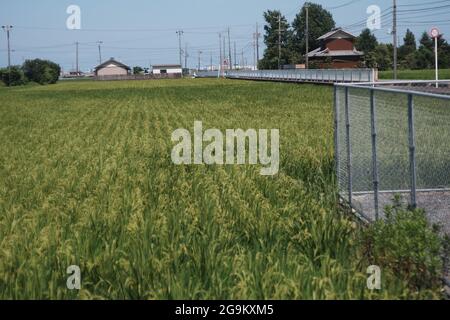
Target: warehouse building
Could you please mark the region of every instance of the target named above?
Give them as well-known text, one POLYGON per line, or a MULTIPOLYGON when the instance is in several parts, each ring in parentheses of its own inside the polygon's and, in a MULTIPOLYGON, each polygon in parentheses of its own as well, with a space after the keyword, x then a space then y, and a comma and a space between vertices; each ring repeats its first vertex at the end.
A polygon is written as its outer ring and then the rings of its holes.
POLYGON ((113 58, 110 58, 110 59, 97 66, 94 71, 96 76, 125 76, 129 74, 130 74, 131 68, 128 66, 122 63, 117 61, 113 58))
POLYGON ((168 75, 172 75, 176 77, 180 76, 181 78, 182 73, 182 69, 181 65, 177 64, 161 64, 159 65, 153 65, 153 74, 156 75, 162 75, 166 74, 168 75))

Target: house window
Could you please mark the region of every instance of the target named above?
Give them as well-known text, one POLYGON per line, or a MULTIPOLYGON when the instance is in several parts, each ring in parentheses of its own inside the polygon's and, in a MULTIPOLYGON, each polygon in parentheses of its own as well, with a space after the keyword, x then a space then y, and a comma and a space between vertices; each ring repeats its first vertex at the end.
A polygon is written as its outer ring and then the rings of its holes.
POLYGON ((161 69, 160 72, 162 74, 167 74, 167 70, 165 69, 161 69))

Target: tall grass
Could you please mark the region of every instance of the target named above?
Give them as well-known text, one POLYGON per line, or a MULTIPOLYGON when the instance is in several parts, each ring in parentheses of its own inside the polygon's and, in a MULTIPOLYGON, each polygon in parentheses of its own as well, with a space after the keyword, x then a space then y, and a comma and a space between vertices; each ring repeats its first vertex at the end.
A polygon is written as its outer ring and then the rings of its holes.
POLYGON ((0 88, 0 298, 13 299, 47 298, 54 299, 95 298, 118 299, 351 299, 415 297, 405 282, 394 278, 384 279, 382 291, 372 292, 366 288, 366 269, 369 263, 363 255, 358 239, 361 231, 354 222, 339 211, 333 171, 332 107, 332 89, 318 86, 214 80, 165 80, 159 81, 62 83, 46 87, 0 88), (276 177, 263 177, 255 166, 174 166, 170 159, 172 130, 192 127, 195 120, 203 121, 204 128, 279 128, 281 137, 281 171, 276 177), (76 264, 81 267, 82 287, 79 292, 66 289, 66 267, 76 264))

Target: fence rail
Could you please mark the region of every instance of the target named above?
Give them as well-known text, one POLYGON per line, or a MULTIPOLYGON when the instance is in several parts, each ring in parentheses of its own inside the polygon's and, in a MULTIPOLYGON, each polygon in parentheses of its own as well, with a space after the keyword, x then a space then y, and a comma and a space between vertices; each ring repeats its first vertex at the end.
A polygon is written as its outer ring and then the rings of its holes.
POLYGON ((225 77, 232 79, 260 80, 273 81, 298 82, 328 83, 351 82, 374 82, 378 80, 377 69, 293 69, 291 70, 265 70, 247 71, 229 70, 225 72, 225 77))
POLYGON ((383 216, 383 210, 385 206, 392 203, 392 199, 397 195, 403 196, 405 202, 411 206, 425 209, 432 222, 442 224, 444 232, 450 234, 450 81, 417 81, 405 82, 387 82, 348 84, 335 84, 334 105, 336 173, 340 195, 356 210, 369 221, 375 220, 383 216), (431 87, 436 92, 428 92, 431 87))

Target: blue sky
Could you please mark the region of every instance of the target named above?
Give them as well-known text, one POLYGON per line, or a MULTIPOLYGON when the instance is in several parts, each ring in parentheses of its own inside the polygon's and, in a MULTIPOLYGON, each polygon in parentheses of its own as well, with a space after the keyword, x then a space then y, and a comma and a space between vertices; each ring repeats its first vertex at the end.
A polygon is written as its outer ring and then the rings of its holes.
MULTIPOLYGON (((125 1, 113 0, 41 0, 37 1, 25 0, 0 0, 0 25, 11 24, 14 28, 11 34, 12 64, 21 64, 24 59, 39 57, 50 59, 60 64, 66 70, 73 68, 75 63, 75 42, 80 41, 80 69, 89 70, 98 63, 98 50, 95 41, 102 40, 102 59, 114 57, 131 66, 178 62, 178 39, 175 31, 182 28, 185 32, 182 39, 183 46, 187 43, 189 56, 188 63, 191 68, 198 64, 198 51, 202 50, 201 65, 209 64, 211 54, 213 58, 213 63, 217 64, 219 52, 219 43, 218 32, 224 32, 230 26, 232 43, 236 42, 238 57, 243 49, 244 55, 249 63, 253 61, 252 36, 256 23, 263 24, 263 12, 268 9, 279 9, 291 21, 305 1, 291 0, 132 0, 125 1), (71 3, 81 7, 81 30, 67 30, 66 25, 67 15, 66 10, 71 3)), ((450 30, 450 23, 446 22, 450 13, 450 1, 442 0, 398 0, 399 10, 414 10, 402 12, 399 16, 399 33, 402 38, 407 27, 411 28, 418 38, 422 32, 436 25, 447 35, 450 30), (413 11, 442 6, 436 9, 421 11, 413 11)), ((368 17, 366 10, 369 5, 377 5, 383 10, 388 10, 393 0, 312 0, 311 2, 320 3, 331 11, 338 26, 351 26, 350 31, 357 35, 364 26, 364 20, 368 17)), ((385 42, 392 41, 388 33, 391 26, 391 17, 383 18, 382 29, 375 32, 380 41, 385 42)), ((7 65, 6 36, 0 29, 0 66, 7 65)))

